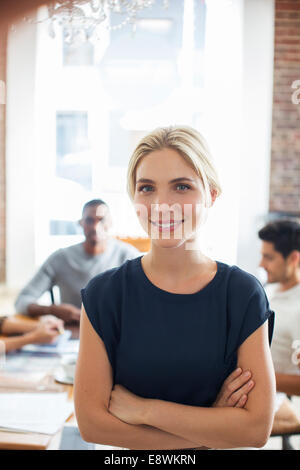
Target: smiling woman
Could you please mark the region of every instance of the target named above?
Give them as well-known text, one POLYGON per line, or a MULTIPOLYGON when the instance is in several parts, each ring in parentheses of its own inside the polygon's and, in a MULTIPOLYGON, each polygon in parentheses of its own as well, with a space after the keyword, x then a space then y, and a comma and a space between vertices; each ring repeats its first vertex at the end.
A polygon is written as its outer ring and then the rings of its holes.
MULTIPOLYGON (((136 148, 132 156, 128 165, 127 180, 128 181, 127 188, 130 198, 133 199, 136 190, 135 186, 138 179, 136 172, 137 166, 143 157, 154 151, 165 150, 169 149, 177 152, 195 172, 192 175, 191 179, 180 177, 170 181, 171 184, 183 180, 195 181, 195 173, 201 178, 205 191, 205 195, 209 200, 209 188, 213 187, 216 191, 218 197, 221 193, 221 188, 216 171, 213 166, 212 159, 206 143, 203 137, 196 131, 192 128, 185 126, 166 129, 167 128, 159 128, 145 137, 136 148)), ((148 178, 145 182, 154 182, 148 178)))
POLYGON ((217 174, 213 166, 211 156, 204 138, 191 127, 176 127, 167 130, 163 128, 158 129, 144 138, 136 148, 129 163, 127 177, 128 182, 127 187, 128 194, 133 201, 141 224, 152 240, 159 238, 171 240, 181 240, 180 244, 189 239, 188 250, 196 242, 195 235, 196 225, 203 223, 208 215, 207 211, 221 193, 221 189, 217 174), (174 178, 170 178, 172 166, 174 170, 174 178), (157 181, 156 175, 161 176, 157 181), (143 158, 147 155, 147 159, 143 158))
POLYGON ((274 412, 275 381, 269 346, 272 338, 274 314, 270 309, 263 287, 256 278, 239 268, 209 258, 200 251, 198 239, 207 212, 221 192, 219 181, 206 145, 200 133, 188 127, 158 128, 141 140, 133 154, 128 167, 128 192, 134 205, 140 222, 151 238, 151 247, 148 253, 98 275, 81 292, 83 301, 80 337, 80 346, 75 382, 75 408, 80 431, 84 440, 133 449, 164 449, 262 447, 270 435, 274 412), (242 371, 251 373, 241 375, 242 371))

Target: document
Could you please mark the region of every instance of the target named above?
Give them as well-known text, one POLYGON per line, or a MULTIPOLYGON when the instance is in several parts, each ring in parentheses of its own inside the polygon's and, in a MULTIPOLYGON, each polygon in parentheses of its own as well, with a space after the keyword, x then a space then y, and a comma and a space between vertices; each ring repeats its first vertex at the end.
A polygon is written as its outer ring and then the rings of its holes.
POLYGON ((70 330, 66 330, 64 334, 60 335, 58 339, 55 343, 51 344, 29 344, 20 349, 25 352, 39 353, 66 354, 70 354, 78 353, 79 347, 79 340, 70 340, 71 334, 72 334, 70 330))
POLYGON ((52 435, 59 431, 68 417, 73 413, 74 407, 73 402, 68 401, 68 393, 0 393, 0 431, 6 431, 27 433, 28 432, 46 434, 52 435))

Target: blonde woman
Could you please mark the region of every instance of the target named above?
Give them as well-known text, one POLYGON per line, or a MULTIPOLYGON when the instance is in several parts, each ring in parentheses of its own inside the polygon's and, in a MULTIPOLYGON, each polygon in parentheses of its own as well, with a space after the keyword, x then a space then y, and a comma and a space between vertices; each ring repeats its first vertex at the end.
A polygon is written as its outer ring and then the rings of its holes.
POLYGON ((158 128, 142 139, 132 155, 128 169, 128 191, 141 224, 151 238, 150 252, 94 277, 81 292, 83 301, 80 334, 80 347, 75 380, 75 406, 79 429, 85 441, 131 449, 173 449, 263 447, 271 432, 274 410, 275 380, 269 345, 273 331, 274 313, 270 309, 264 290, 255 277, 238 268, 209 258, 202 253, 197 240, 208 211, 222 191, 204 138, 195 130, 188 127, 158 128), (246 377, 245 372, 252 374, 252 380, 246 377))

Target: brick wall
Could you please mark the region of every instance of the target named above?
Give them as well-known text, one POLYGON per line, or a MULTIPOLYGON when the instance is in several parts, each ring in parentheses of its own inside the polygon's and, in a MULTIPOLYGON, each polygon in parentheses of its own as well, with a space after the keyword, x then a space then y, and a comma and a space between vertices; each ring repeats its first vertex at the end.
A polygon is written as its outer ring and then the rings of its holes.
POLYGON ((6 244, 5 221, 6 217, 5 176, 5 112, 6 108, 3 102, 3 95, 5 91, 4 84, 6 81, 6 54, 7 36, 4 28, 1 28, 0 37, 0 113, 0 283, 5 281, 5 271, 6 249, 6 244))
POLYGON ((272 138, 271 155, 270 186, 270 192, 269 211, 274 212, 285 212, 300 215, 300 5, 300 0, 275 0, 275 27, 274 50, 274 80, 273 103, 272 138), (299 83, 294 90, 292 85, 297 79, 299 83), (299 104, 293 104, 292 99, 293 94, 299 104))

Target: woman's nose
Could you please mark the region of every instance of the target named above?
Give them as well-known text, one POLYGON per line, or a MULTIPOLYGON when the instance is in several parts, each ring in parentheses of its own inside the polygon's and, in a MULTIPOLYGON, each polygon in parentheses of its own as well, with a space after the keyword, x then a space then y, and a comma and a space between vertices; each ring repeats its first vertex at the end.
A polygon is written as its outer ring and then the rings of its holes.
POLYGON ((151 213, 153 220, 161 220, 180 219, 182 218, 183 211, 181 205, 175 202, 175 203, 160 202, 160 203, 151 204, 151 213))

